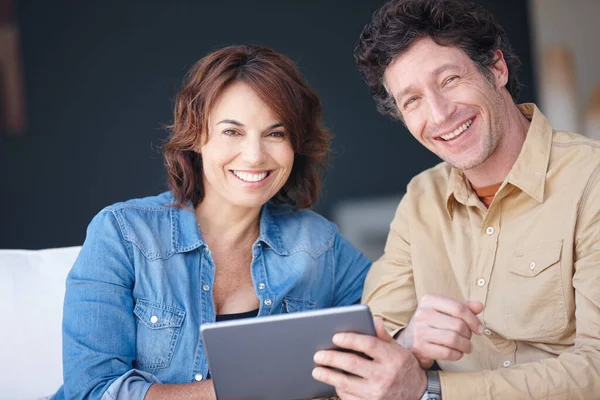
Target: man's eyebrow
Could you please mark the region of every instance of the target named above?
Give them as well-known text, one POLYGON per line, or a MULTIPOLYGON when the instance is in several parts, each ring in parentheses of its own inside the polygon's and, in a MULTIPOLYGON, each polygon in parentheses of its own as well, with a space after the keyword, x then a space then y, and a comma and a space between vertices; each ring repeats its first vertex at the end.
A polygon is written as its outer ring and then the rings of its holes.
MULTIPOLYGON (((454 70, 458 68, 458 66, 454 64, 448 63, 446 63, 436 68, 431 74, 435 76, 439 75, 448 70, 454 70)), ((395 94, 396 99, 400 99, 408 93, 414 91, 415 89, 414 85, 409 85, 409 86, 403 89, 402 89, 395 94)))
POLYGON ((433 71, 433 75, 438 75, 448 70, 456 69, 459 67, 456 65, 451 63, 447 63, 440 66, 433 71))

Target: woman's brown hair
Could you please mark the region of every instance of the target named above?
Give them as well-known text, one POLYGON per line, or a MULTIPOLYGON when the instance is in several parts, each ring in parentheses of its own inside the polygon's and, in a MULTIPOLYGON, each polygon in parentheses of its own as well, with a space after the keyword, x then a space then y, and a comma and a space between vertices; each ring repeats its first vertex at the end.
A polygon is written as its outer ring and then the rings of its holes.
POLYGON ((188 72, 182 88, 176 98, 173 123, 170 127, 171 134, 164 148, 164 156, 167 169, 169 187, 174 196, 176 206, 183 207, 190 202, 195 207, 204 197, 202 159, 197 150, 202 140, 206 140, 209 114, 213 105, 227 86, 233 82, 242 82, 250 86, 261 99, 281 120, 288 133, 294 153, 294 164, 288 181, 272 199, 275 203, 292 205, 295 209, 308 208, 315 204, 322 185, 321 174, 325 168, 330 147, 331 135, 322 125, 321 117, 322 111, 320 100, 316 94, 308 85, 294 63, 283 55, 268 48, 251 45, 228 46, 210 54, 198 61, 188 72))

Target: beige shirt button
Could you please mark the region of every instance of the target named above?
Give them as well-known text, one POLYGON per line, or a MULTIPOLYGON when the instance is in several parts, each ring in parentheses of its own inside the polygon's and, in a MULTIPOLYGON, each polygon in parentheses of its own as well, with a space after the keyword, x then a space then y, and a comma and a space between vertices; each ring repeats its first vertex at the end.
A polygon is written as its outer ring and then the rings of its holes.
POLYGON ((489 336, 493 335, 492 334, 491 330, 487 329, 484 330, 485 335, 489 336))
POLYGON ((201 381, 203 378, 204 377, 200 374, 195 374, 194 379, 197 381, 201 381))
POLYGON ((534 270, 536 266, 536 265, 535 261, 532 261, 529 266, 531 270, 534 270))
POLYGON ((265 289, 265 287, 266 287, 264 283, 260 283, 258 286, 258 289, 261 290, 265 289))
POLYGON ((150 318, 150 322, 154 324, 158 322, 158 318, 157 316, 153 316, 150 318))
POLYGON ((495 229, 491 226, 489 227, 487 227, 486 232, 488 235, 492 235, 495 231, 495 229))
POLYGON ((510 366, 511 364, 511 362, 507 360, 503 362, 503 367, 505 367, 505 368, 510 366))
POLYGON ((477 282, 477 284, 479 287, 483 287, 486 283, 485 279, 481 279, 483 278, 479 279, 477 282))
POLYGON ((265 298, 264 303, 266 306, 270 306, 272 305, 272 301, 270 299, 266 299, 265 298))

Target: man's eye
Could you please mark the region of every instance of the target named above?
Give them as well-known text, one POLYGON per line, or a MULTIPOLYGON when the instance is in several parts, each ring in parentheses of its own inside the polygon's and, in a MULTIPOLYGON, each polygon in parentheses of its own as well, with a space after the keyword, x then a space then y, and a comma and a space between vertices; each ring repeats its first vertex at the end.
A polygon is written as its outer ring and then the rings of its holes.
POLYGON ((458 76, 452 76, 450 77, 444 81, 444 86, 456 80, 457 78, 458 80, 458 76))
POLYGON ((409 99, 404 103, 403 107, 405 108, 409 106, 414 103, 417 99, 416 97, 413 97, 409 99))

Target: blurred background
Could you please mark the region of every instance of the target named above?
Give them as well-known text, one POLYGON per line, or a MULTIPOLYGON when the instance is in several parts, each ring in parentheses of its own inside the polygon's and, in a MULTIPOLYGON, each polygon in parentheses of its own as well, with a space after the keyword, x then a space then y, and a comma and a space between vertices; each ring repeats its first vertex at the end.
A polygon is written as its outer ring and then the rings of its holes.
MULTIPOLYGON (((36 249, 80 245, 84 240, 86 226, 94 215, 106 205, 131 198, 157 194, 167 188, 160 147, 168 134, 162 126, 171 122, 173 99, 188 68, 205 54, 227 44, 254 43, 272 47, 292 58, 323 101, 325 125, 335 133, 331 168, 327 173, 324 190, 316 210, 339 224, 343 233, 372 258, 379 256, 396 205, 411 177, 440 161, 416 142, 400 123, 378 114, 368 91, 357 73, 352 53, 361 30, 384 0, 199 0, 195 1, 137 0, 69 1, 55 0, 0 0, 0 248, 36 249)), ((486 0, 480 0, 502 23, 524 65, 519 76, 524 86, 520 101, 540 101, 538 65, 539 29, 566 35, 566 30, 556 25, 544 26, 535 10, 550 4, 557 8, 558 23, 566 17, 562 10, 567 4, 571 13, 579 2, 588 5, 583 13, 599 12, 597 0, 486 0)), ((600 77, 589 71, 590 79, 600 83, 600 77)), ((589 61, 572 59, 570 66, 589 61)), ((574 102, 592 96, 586 92, 574 102)))

